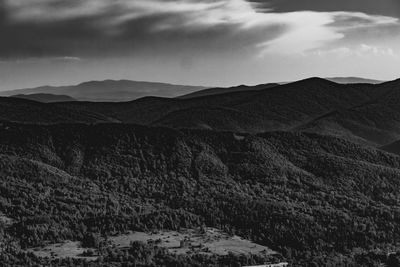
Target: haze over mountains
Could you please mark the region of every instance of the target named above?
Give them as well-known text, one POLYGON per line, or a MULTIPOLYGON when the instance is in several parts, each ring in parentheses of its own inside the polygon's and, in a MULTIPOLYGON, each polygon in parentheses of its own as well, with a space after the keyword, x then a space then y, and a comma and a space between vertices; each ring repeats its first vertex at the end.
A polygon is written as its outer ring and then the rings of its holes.
MULTIPOLYGON (((283 83, 273 83, 261 84, 253 86, 243 85, 231 87, 224 87, 208 88, 201 86, 196 86, 176 85, 163 83, 147 82, 124 80, 106 80, 102 81, 91 81, 71 86, 45 86, 34 88, 30 88, 5 91, 0 91, 0 96, 14 96, 34 100, 41 102, 64 102, 77 100, 80 101, 105 102, 114 102, 129 101, 148 96, 165 97, 176 97, 185 99, 203 96, 207 96, 244 91, 252 91, 275 87, 281 84, 287 84, 287 82, 283 83)), ((336 83, 349 84, 363 83, 378 84, 383 81, 353 77, 340 77, 336 78, 325 78, 336 83)))
POLYGON ((22 89, 0 92, 0 96, 10 96, 18 94, 23 94, 27 95, 32 94, 45 94, 66 95, 80 101, 93 101, 100 102, 102 101, 109 102, 128 101, 149 95, 155 95, 165 97, 173 97, 204 89, 206 87, 196 86, 174 85, 170 84, 149 82, 145 82, 125 80, 106 80, 104 81, 94 81, 86 82, 73 86, 62 86, 56 87, 50 86, 46 86, 34 88, 22 89))

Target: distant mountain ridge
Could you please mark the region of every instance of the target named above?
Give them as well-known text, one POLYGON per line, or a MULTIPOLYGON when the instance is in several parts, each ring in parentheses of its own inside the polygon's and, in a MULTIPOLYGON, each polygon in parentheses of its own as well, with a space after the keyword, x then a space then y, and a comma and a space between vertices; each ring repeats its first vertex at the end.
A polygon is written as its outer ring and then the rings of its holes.
POLYGON ((20 94, 45 94, 66 95, 80 101, 109 102, 131 101, 145 96, 152 95, 163 97, 174 97, 204 89, 207 87, 197 86, 176 85, 164 83, 123 80, 105 80, 103 81, 91 81, 72 86, 60 86, 56 87, 50 86, 45 86, 34 88, 20 89, 0 92, 0 96, 10 96, 20 94))
POLYGON ((325 79, 338 83, 347 84, 365 83, 372 84, 379 84, 384 82, 386 81, 372 79, 356 77, 330 77, 325 79))
POLYGON ((198 97, 208 96, 221 94, 238 92, 245 91, 254 91, 272 88, 281 85, 277 83, 269 83, 265 84, 261 84, 254 86, 241 85, 239 86, 224 88, 226 87, 210 88, 198 91, 178 97, 178 98, 182 99, 186 99, 198 97))
MULTIPOLYGON (((184 99, 245 91, 254 91, 272 88, 281 85, 293 82, 269 83, 256 85, 254 86, 242 85, 231 87, 211 87, 182 85, 178 85, 166 83, 139 81, 123 80, 104 80, 102 81, 88 81, 77 85, 65 86, 44 86, 33 88, 19 89, 0 92, 0 96, 31 95, 43 94, 68 96, 74 99, 80 101, 103 102, 124 102, 133 100, 148 96, 165 97, 171 98, 176 97, 180 99, 184 99)), ((326 78, 326 80, 342 84, 376 84, 383 83, 383 81, 354 77, 335 77, 331 78, 326 78)), ((35 100, 42 102, 65 102, 64 100, 58 101, 54 101, 50 98, 48 99, 40 97, 25 97, 23 98, 35 100)))
MULTIPOLYGON (((340 84, 378 84, 386 82, 387 81, 373 79, 358 77, 323 77, 325 78, 320 78, 326 80, 340 84)), ((296 81, 291 81, 289 82, 279 82, 280 85, 291 83, 296 81)))
POLYGON ((13 95, 10 97, 19 98, 36 101, 44 103, 64 102, 77 101, 77 100, 67 95, 57 95, 51 94, 39 93, 37 94, 26 94, 28 95, 23 94, 13 95))

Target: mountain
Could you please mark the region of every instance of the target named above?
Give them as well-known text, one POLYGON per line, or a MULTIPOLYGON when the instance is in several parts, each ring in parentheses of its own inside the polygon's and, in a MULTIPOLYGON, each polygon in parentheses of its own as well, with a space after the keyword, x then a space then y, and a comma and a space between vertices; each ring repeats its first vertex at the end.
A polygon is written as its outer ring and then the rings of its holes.
POLYGON ((1 92, 0 95, 5 96, 9 96, 19 94, 47 94, 66 95, 80 101, 110 102, 129 101, 149 95, 168 97, 173 97, 204 89, 204 87, 196 86, 192 86, 176 85, 161 83, 144 82, 124 80, 106 80, 104 81, 92 81, 73 86, 62 86, 58 87, 46 86, 34 88, 23 89, 1 92))
POLYGON ((333 77, 331 78, 326 78, 327 80, 338 83, 345 84, 357 84, 362 83, 375 84, 379 84, 385 82, 380 80, 369 79, 357 77, 333 77))
POLYGON ((262 84, 254 86, 250 86, 242 85, 234 87, 224 88, 211 88, 198 91, 178 97, 178 98, 183 99, 188 99, 198 97, 209 96, 221 94, 237 92, 244 91, 254 91, 272 88, 279 85, 280 84, 274 83, 269 83, 267 84, 262 84))
MULTIPOLYGON (((152 232, 161 229, 172 230, 205 226, 218 228, 237 234, 278 251, 290 262, 298 266, 374 266, 385 261, 387 252, 393 248, 393 242, 399 239, 400 157, 333 137, 307 133, 275 132, 254 135, 198 130, 182 130, 121 124, 97 124, 27 125, 4 123, 0 125, 0 212, 15 222, 10 227, 0 226, 2 239, 14 246, 2 252, 2 263, 11 266, 41 265, 46 266, 70 266, 67 260, 53 261, 22 254, 20 249, 65 240, 84 241, 95 251, 102 246, 102 258, 95 266, 124 266, 123 262, 133 262, 148 254, 146 266, 233 266, 227 262, 239 262, 237 258, 222 258, 226 264, 210 264, 211 258, 187 254, 176 257, 157 250, 154 246, 142 247, 136 244, 124 252, 110 246, 100 240, 130 231, 152 232), (382 258, 376 248, 383 252, 382 258)), ((244 262, 263 263, 241 257, 244 262)), ((76 258, 74 264, 82 265, 76 258)))
POLYGON ((61 102, 65 102, 76 101, 75 99, 69 96, 65 95, 61 95, 47 94, 40 93, 38 94, 32 94, 26 95, 22 94, 10 96, 16 98, 20 98, 45 103, 61 102))

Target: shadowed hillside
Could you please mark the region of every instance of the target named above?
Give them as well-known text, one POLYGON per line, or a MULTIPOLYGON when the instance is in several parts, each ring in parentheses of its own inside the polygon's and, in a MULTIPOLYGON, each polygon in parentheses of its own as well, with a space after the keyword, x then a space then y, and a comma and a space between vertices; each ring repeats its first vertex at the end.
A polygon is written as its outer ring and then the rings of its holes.
POLYGON ((400 108, 399 104, 400 98, 400 80, 384 83, 368 89, 373 99, 361 105, 355 105, 352 107, 335 111, 325 116, 314 120, 296 129, 321 133, 326 134, 337 134, 342 137, 348 137, 354 140, 358 139, 375 145, 380 146, 393 142, 400 139, 400 108))
POLYGON ((394 142, 390 144, 386 145, 380 148, 383 150, 394 154, 400 155, 400 141, 395 141, 397 142, 394 142))
POLYGON ((272 88, 280 85, 276 83, 270 83, 268 84, 262 84, 254 86, 250 86, 242 85, 234 87, 224 88, 211 88, 198 91, 178 97, 178 98, 183 99, 188 99, 198 97, 217 95, 221 94, 237 92, 246 91, 254 91, 272 88))
POLYGON ((46 103, 61 102, 65 102, 76 101, 75 99, 69 96, 65 95, 44 94, 29 94, 27 95, 21 94, 17 95, 14 95, 10 97, 19 98, 20 98, 34 101, 46 103))
MULTIPOLYGON (((0 212, 16 221, 11 227, 3 230, 6 238, 18 241, 22 247, 37 246, 46 241, 83 240, 93 234, 106 236, 131 230, 137 230, 193 228, 204 225, 236 233, 282 253, 288 260, 296 262, 296 266, 360 266, 375 246, 389 250, 399 239, 400 158, 371 148, 361 146, 336 138, 311 134, 276 132, 257 135, 242 135, 230 133, 193 130, 178 130, 118 124, 33 126, 3 123, 0 127, 0 201, 0 212)), ((104 261, 118 262, 128 256, 115 257, 105 252, 104 261)), ((159 263, 166 258, 152 255, 153 260, 159 263)), ((26 261, 39 262, 44 260, 24 257, 26 261)))
POLYGON ((29 100, 16 98, 4 98, 0 97, 0 120, 36 124, 36 123, 43 124, 66 123, 88 123, 111 122, 116 120, 107 117, 101 114, 90 111, 80 111, 78 112, 69 108, 63 108, 65 107, 51 105, 29 100))
POLYGON ((228 110, 223 116, 228 117, 226 121, 222 120, 217 123, 215 121, 219 114, 214 115, 212 112, 195 113, 184 109, 176 111, 167 115, 163 118, 157 120, 155 124, 160 125, 177 127, 181 124, 185 127, 189 127, 196 128, 200 126, 206 126, 205 128, 217 130, 230 130, 248 132, 260 132, 274 130, 290 130, 314 119, 325 115, 335 111, 353 107, 371 101, 374 97, 374 93, 371 88, 371 85, 342 85, 316 78, 306 80, 280 86, 265 90, 258 91, 257 93, 252 92, 247 95, 238 95, 234 101, 219 104, 214 102, 216 105, 236 111, 236 115, 231 115, 228 110), (231 117, 235 117, 235 123, 232 124, 231 117), (239 112, 241 116, 237 115, 239 112))

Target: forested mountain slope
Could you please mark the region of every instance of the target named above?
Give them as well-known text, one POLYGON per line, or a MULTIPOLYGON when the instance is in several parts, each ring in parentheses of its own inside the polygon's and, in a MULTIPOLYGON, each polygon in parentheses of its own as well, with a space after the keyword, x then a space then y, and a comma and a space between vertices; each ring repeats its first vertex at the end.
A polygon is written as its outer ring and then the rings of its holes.
MULTIPOLYGON (((400 157, 332 137, 303 133, 276 132, 254 135, 242 135, 229 132, 217 132, 193 130, 179 130, 119 124, 103 124, 93 125, 71 124, 43 126, 3 123, 0 127, 0 211, 17 222, 9 228, 1 228, 5 237, 18 242, 4 251, 11 260, 20 247, 40 245, 47 241, 66 240, 83 240, 89 235, 98 233, 105 236, 130 230, 175 229, 182 227, 192 228, 205 225, 236 233, 276 250, 298 266, 363 266, 364 261, 376 261, 374 247, 389 251, 400 238, 398 230, 400 218, 400 157)), ((26 261, 36 260, 29 257, 26 261)))

